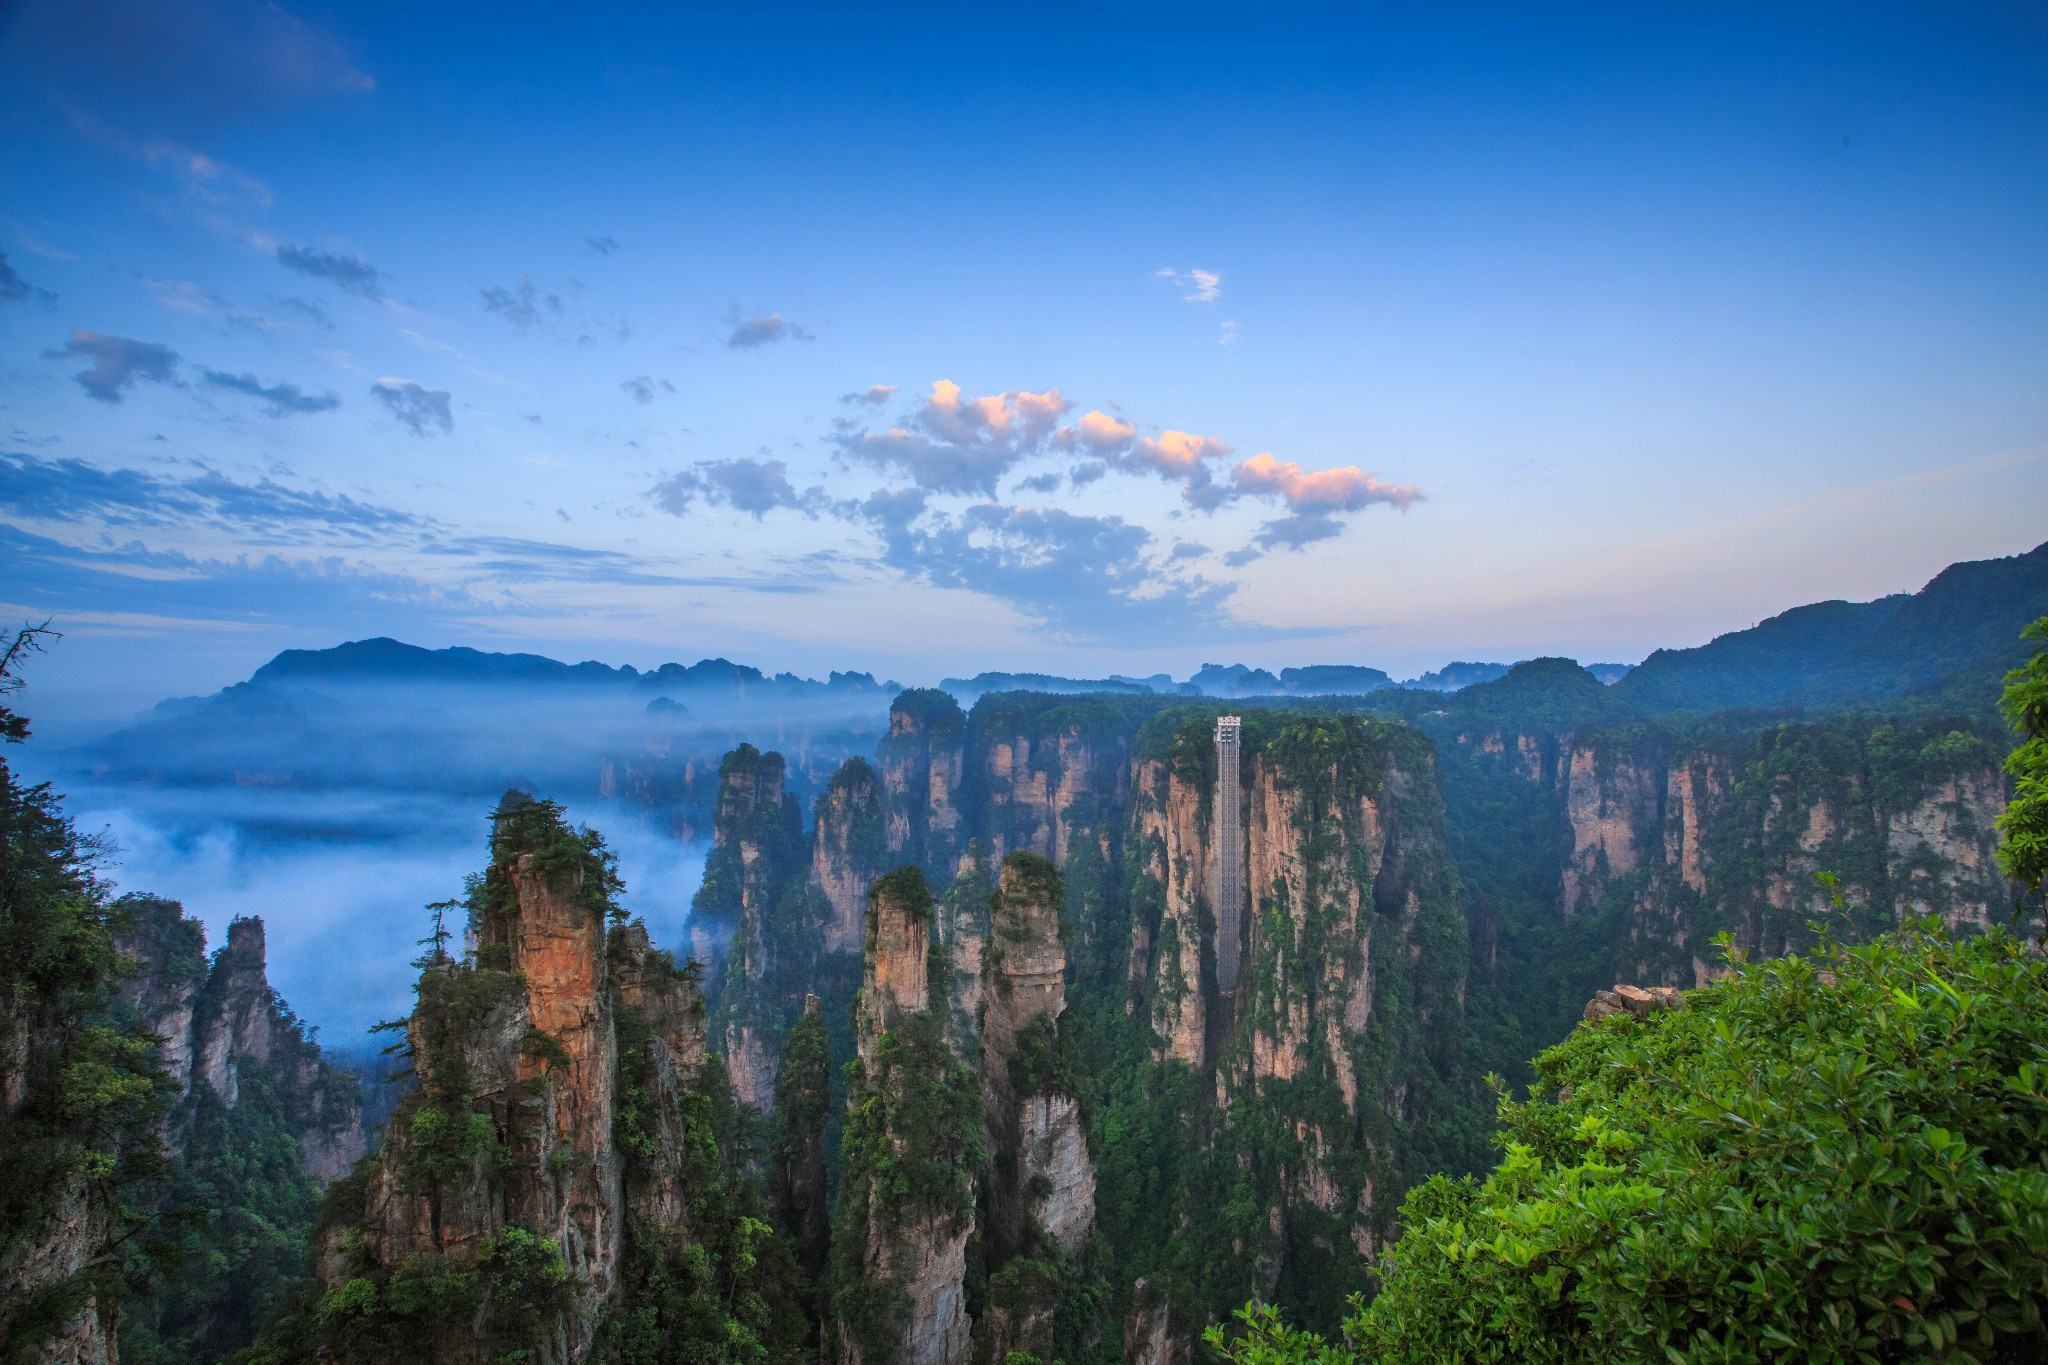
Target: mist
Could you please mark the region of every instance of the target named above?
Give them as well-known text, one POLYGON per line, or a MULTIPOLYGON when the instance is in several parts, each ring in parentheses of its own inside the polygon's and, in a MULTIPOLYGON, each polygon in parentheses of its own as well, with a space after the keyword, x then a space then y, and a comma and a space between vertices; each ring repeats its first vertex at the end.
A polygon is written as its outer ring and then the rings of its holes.
POLYGON ((462 896, 466 877, 485 868, 490 814, 509 787, 561 802, 572 821, 599 829, 618 858, 628 913, 645 919, 656 944, 687 953, 689 905, 701 881, 721 756, 743 741, 784 753, 790 789, 808 808, 841 761, 870 753, 885 728, 892 690, 863 675, 835 675, 829 684, 762 674, 719 661, 646 673, 466 651, 423 651, 386 640, 314 653, 289 653, 211 696, 165 700, 134 724, 64 747, 34 739, 6 756, 28 781, 50 781, 78 828, 105 841, 101 873, 112 889, 175 899, 206 925, 211 949, 238 915, 264 918, 271 984, 330 1048, 362 1051, 370 1025, 409 1013, 428 904, 462 896))
MULTIPOLYGON (((222 945, 231 918, 258 915, 266 922, 270 982, 300 1017, 319 1027, 323 1045, 360 1051, 372 1024, 408 1014, 430 902, 462 897, 466 877, 486 866, 489 815, 495 803, 365 790, 318 792, 86 787, 67 792, 64 807, 82 832, 103 835, 108 844, 101 873, 117 893, 147 893, 178 901, 206 926, 209 951, 222 945)), ((570 805, 569 818, 598 829, 618 858, 628 913, 645 919, 657 945, 686 951, 689 904, 701 879, 706 844, 677 840, 644 814, 612 803, 570 805)))

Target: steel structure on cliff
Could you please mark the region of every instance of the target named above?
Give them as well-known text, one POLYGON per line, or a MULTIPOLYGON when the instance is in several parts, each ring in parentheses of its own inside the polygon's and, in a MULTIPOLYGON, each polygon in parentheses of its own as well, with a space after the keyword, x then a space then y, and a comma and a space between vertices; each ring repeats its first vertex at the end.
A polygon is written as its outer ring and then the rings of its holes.
POLYGON ((1240 791, 1240 761, 1241 717, 1229 715, 1219 717, 1216 726, 1217 776, 1214 806, 1217 848, 1214 895, 1217 981, 1220 989, 1227 992, 1235 989, 1239 970, 1242 911, 1245 899, 1244 852, 1240 791))

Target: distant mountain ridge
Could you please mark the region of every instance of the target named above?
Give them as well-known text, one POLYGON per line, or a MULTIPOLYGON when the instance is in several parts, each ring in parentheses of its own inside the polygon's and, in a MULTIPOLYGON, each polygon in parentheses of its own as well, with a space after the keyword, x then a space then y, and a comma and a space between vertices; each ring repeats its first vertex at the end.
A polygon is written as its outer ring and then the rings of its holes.
POLYGON ((757 668, 713 657, 688 666, 671 662, 644 673, 630 665, 611 666, 594 660, 571 665, 536 654, 487 652, 461 646, 433 650, 381 636, 321 650, 284 650, 252 674, 249 683, 269 687, 347 683, 438 683, 460 686, 517 684, 550 686, 567 683, 629 687, 645 694, 708 688, 738 691, 754 686, 793 692, 884 692, 893 696, 902 686, 894 681, 878 682, 870 673, 833 671, 824 683, 785 672, 770 677, 757 668))
POLYGON ((1890 701, 1951 683, 1993 696, 1997 677, 2026 656, 2017 636, 2026 624, 2048 612, 2048 543, 2021 555, 1951 564, 1917 593, 1893 595, 1865 603, 1833 601, 1793 608, 1746 630, 1728 633, 1694 649, 1657 650, 1614 688, 1639 713, 1863 704, 1890 701))

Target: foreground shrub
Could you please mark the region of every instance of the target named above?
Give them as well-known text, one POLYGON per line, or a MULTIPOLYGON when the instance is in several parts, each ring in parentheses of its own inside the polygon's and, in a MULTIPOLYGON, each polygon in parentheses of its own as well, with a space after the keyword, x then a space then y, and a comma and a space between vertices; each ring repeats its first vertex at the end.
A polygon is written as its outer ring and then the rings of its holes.
POLYGON ((1752 965, 1686 997, 1687 1009, 1589 1024, 1538 1059, 1540 1081, 1529 1100, 1499 1106, 1506 1157, 1484 1182, 1437 1177, 1410 1193, 1377 1298, 1347 1322, 1341 1345, 1292 1331, 1267 1309, 1247 1309, 1243 1335, 1223 1349, 1239 1365, 1279 1362, 1852 1361, 2048 1361, 2048 963, 2008 933, 1953 942, 1930 920, 1858 948, 1825 942, 1809 956, 1752 965))

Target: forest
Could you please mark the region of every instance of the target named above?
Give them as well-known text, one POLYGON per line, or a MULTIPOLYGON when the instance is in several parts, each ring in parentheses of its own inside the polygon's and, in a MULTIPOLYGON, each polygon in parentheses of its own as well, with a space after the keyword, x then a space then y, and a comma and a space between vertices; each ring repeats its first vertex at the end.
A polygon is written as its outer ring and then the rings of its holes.
MULTIPOLYGON (((0 1347, 12 1358, 247 1361, 1139 1361, 1767 1359, 1794 1348, 1840 1359, 2032 1360, 2048 1342, 2048 1049, 2039 910, 2048 853, 2048 617, 1989 653, 1959 655, 1906 694, 1846 705, 1866 670, 1827 674, 1803 706, 1654 712, 1568 660, 1534 660, 1457 691, 1225 698, 1147 693, 900 692, 870 756, 845 757, 805 809, 783 755, 740 742, 717 765, 708 856, 685 942, 656 944, 603 836, 543 794, 512 787, 494 804, 480 870, 423 919, 415 997, 370 1081, 329 1055, 267 982, 263 921, 237 919, 217 953, 174 900, 111 893, 55 791, 6 775, 6 1182, 0 1347), (1216 975, 1216 718, 1242 716, 1243 977, 1227 990, 1216 975), (1965 681, 2000 680, 1979 705, 1965 681)), ((1910 601, 1889 609, 1829 659, 1911 616, 1910 601)), ((1679 665, 1654 659, 1631 675, 1670 689, 1679 665)), ((18 635, 5 674, 16 681, 41 640, 18 635)))

